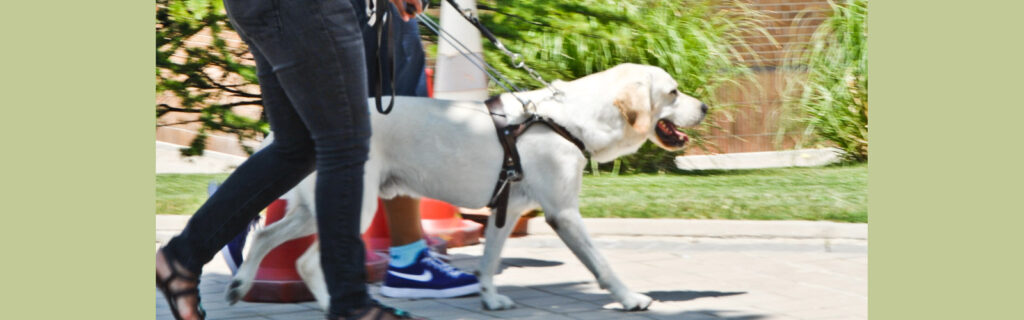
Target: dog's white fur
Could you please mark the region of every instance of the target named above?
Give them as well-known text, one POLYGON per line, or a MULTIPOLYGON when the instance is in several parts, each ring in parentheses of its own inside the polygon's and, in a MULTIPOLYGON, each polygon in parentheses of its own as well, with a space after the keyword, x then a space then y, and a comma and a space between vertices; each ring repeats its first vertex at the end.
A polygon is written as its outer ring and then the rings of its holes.
MULTIPOLYGON (((463 207, 475 208, 485 206, 491 196, 502 161, 503 152, 496 137, 492 121, 483 103, 407 97, 397 97, 395 111, 385 116, 371 111, 373 133, 369 158, 366 164, 361 222, 364 232, 377 208, 377 197, 389 199, 397 195, 425 196, 463 207)), ((566 94, 559 100, 551 99, 546 89, 521 94, 537 103, 536 113, 550 117, 583 142, 595 160, 605 162, 636 151, 648 139, 665 149, 674 150, 683 147, 666 145, 655 134, 657 120, 666 119, 680 126, 695 126, 705 117, 699 100, 675 91, 678 85, 662 68, 624 63, 608 70, 568 82, 556 81, 554 85, 566 94)), ((572 251, 595 276, 601 287, 607 289, 626 310, 645 310, 652 301, 650 297, 629 291, 613 272, 603 257, 593 246, 582 224, 578 202, 585 159, 576 146, 544 126, 536 124, 520 137, 517 143, 524 174, 523 180, 512 184, 507 221, 515 222, 522 211, 540 206, 547 222, 572 251)), ((228 301, 235 302, 250 290, 259 263, 269 250, 288 240, 316 233, 313 174, 285 195, 289 207, 287 216, 256 235, 247 257, 227 291, 228 301)), ((484 307, 493 311, 514 306, 512 299, 497 292, 493 278, 499 266, 502 247, 513 227, 496 228, 492 217, 485 230, 485 251, 478 271, 484 307)), ((319 261, 319 245, 314 245, 297 260, 297 270, 325 310, 329 299, 319 261)), ((502 98, 510 123, 519 123, 526 117, 515 98, 505 93, 502 98)))

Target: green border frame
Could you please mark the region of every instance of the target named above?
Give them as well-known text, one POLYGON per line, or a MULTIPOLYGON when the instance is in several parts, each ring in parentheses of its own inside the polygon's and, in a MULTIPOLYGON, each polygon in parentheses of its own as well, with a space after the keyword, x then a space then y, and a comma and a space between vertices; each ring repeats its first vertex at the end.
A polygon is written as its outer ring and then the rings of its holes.
MULTIPOLYGON (((949 2, 872 1, 869 11, 872 91, 870 187, 870 314, 872 319, 1003 319, 1019 314, 1016 308, 1023 286, 1021 185, 1024 180, 1019 124, 1024 115, 1019 96, 1024 64, 1021 36, 1023 3, 1009 1, 949 2)), ((0 243, 4 258, 5 318, 87 318, 146 319, 153 315, 155 291, 151 282, 153 222, 153 8, 150 2, 19 1, 6 4, 0 15, 0 33, 5 44, 0 56, 5 63, 0 85, 4 113, 0 133, 5 153, 2 169, 4 214, 0 243)))
POLYGON ((1024 67, 1022 38, 1024 3, 1011 1, 872 1, 869 6, 871 102, 869 184, 870 237, 869 278, 869 307, 871 319, 1009 319, 1018 316, 1024 267, 1021 249, 1024 220, 1020 202, 1024 196, 1020 124, 1024 116, 1020 95, 1024 67))
POLYGON ((1 60, 5 71, 0 72, 0 97, 3 123, 0 127, 3 151, 2 179, 3 220, 0 224, 0 250, 3 254, 3 319, 153 319, 155 289, 152 280, 154 225, 154 89, 154 5, 147 1, 16 1, 6 3, 0 13, 1 60))

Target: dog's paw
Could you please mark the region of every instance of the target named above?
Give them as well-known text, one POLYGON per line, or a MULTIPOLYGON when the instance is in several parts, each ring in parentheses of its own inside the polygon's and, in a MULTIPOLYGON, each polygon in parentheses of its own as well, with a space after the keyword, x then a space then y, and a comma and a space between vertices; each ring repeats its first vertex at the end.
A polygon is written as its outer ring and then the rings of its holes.
POLYGON ((648 296, 638 293, 631 293, 627 295, 627 297, 619 302, 622 304, 625 311, 638 311, 645 310, 649 307, 653 300, 648 296))
POLYGON ((493 311, 498 310, 505 310, 510 309, 514 307, 514 303, 512 299, 506 296, 499 294, 481 294, 481 301, 484 309, 493 311))
POLYGON ((225 296, 226 301, 231 305, 233 305, 240 301, 248 292, 251 286, 247 283, 239 279, 233 279, 226 289, 225 296))

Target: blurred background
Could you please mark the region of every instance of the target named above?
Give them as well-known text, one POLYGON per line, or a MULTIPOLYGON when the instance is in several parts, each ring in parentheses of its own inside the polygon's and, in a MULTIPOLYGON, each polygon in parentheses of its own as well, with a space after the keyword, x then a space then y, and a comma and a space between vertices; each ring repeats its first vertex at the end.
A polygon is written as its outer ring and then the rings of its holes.
MULTIPOLYGON (((678 179, 656 180, 664 174, 737 179, 723 184, 709 180, 688 180, 706 184, 709 199, 671 204, 668 216, 725 218, 834 220, 866 223, 866 163, 868 159, 867 52, 867 0, 620 0, 479 0, 476 6, 482 21, 514 52, 524 54, 526 63, 548 80, 571 80, 626 62, 656 65, 668 71, 681 84, 679 89, 711 105, 709 119, 688 134, 696 139, 683 153, 668 153, 648 143, 637 153, 606 164, 591 164, 586 173, 594 178, 585 181, 583 202, 597 203, 598 193, 619 194, 657 185, 674 192, 684 187, 678 179), (721 159, 758 152, 808 158, 811 152, 779 153, 789 150, 841 150, 835 165, 816 169, 773 169, 746 171, 715 171, 734 167, 702 167, 700 172, 680 164, 689 159, 721 159), (786 214, 759 216, 768 198, 786 214), (596 178, 621 175, 652 178, 631 182, 596 178), (718 187, 737 197, 724 199, 718 187), (786 195, 779 189, 805 190, 786 195), (682 215, 679 211, 698 212, 693 216, 682 215), (597 187, 604 182, 615 186, 597 187)), ((221 0, 157 0, 156 5, 156 140, 179 147, 183 156, 201 155, 206 151, 245 157, 252 152, 269 128, 263 120, 254 64, 244 45, 228 24, 221 0)), ((531 89, 541 87, 524 72, 511 66, 505 55, 484 40, 484 57, 517 85, 531 89)), ((421 39, 427 52, 427 69, 435 67, 438 36, 421 26, 421 39)), ((631 210, 637 215, 650 215, 650 210, 624 198, 621 206, 601 209, 607 217, 631 210)), ((425 14, 438 21, 440 1, 433 0, 425 14)), ((490 94, 501 93, 500 87, 491 83, 490 94)))
MULTIPOLYGON (((713 119, 698 133, 700 146, 687 149, 685 154, 702 154, 783 150, 811 146, 837 146, 866 161, 867 94, 866 1, 835 3, 825 0, 756 0, 734 1, 674 0, 585 1, 484 1, 478 2, 481 19, 512 51, 521 53, 544 78, 570 80, 625 62, 659 65, 680 81, 681 90, 710 103, 713 119)), ((228 25, 220 0, 161 0, 157 2, 157 140, 191 146, 191 155, 206 149, 245 156, 268 129, 262 118, 253 62, 244 45, 228 25)), ((485 58, 521 86, 535 88, 539 85, 520 70, 509 66, 506 57, 486 42, 485 58)), ((427 66, 433 68, 437 36, 425 28, 421 32, 428 53, 427 66)), ((437 0, 426 13, 437 19, 437 0)), ((651 165, 629 163, 629 169, 651 165)), ((492 84, 492 94, 500 93, 500 88, 492 84)))

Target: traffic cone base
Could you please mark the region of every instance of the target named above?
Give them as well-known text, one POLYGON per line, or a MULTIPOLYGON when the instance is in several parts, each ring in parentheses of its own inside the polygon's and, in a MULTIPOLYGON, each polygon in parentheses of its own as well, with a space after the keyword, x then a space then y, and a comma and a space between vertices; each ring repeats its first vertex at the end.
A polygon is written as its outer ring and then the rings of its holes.
POLYGON ((458 214, 458 208, 450 204, 437 200, 426 198, 422 198, 420 204, 420 208, 422 219, 422 225, 427 235, 437 237, 446 241, 448 248, 478 244, 483 231, 483 225, 475 222, 463 219, 458 214))

